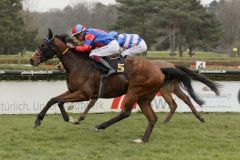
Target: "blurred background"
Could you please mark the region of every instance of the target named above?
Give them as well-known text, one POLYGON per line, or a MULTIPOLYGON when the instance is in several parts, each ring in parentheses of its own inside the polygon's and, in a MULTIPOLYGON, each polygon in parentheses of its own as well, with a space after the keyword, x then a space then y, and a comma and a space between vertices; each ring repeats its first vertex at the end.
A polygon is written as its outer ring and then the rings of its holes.
MULTIPOLYGON (((0 134, 0 160, 74 160, 79 159, 84 160, 124 160, 155 159, 178 160, 239 160, 240 154, 240 56, 240 0, 92 0, 0 0, 0 134), (89 129, 117 114, 105 112, 119 112, 122 108, 125 100, 124 96, 113 99, 99 99, 91 112, 105 114, 89 114, 86 121, 77 126, 65 123, 60 115, 47 116, 42 127, 36 130, 32 128, 35 119, 35 115, 41 111, 49 99, 67 90, 65 73, 58 71, 58 59, 52 59, 37 67, 29 65, 29 59, 47 34, 49 27, 56 34, 70 34, 72 26, 78 23, 88 26, 105 30, 139 34, 148 44, 148 52, 140 55, 147 59, 158 59, 163 60, 187 67, 205 76, 221 85, 220 90, 220 96, 216 96, 208 87, 194 81, 193 86, 198 96, 207 102, 202 106, 194 105, 207 122, 201 125, 191 113, 176 113, 168 126, 161 124, 167 113, 157 113, 159 118, 149 143, 143 146, 131 143, 133 139, 140 136, 147 124, 145 117, 137 108, 130 118, 98 134, 90 133, 89 129)), ((74 118, 87 107, 87 102, 65 104, 65 108, 74 118)), ((157 94, 152 103, 154 111, 169 112, 169 107, 161 95, 157 94)), ((177 112, 191 112, 188 106, 173 94, 173 98, 178 106, 177 112)), ((47 114, 60 113, 59 106, 53 105, 47 114)))
POLYGON ((119 32, 134 33, 141 35, 148 45, 149 51, 143 55, 150 59, 165 59, 172 62, 194 68, 196 60, 206 61, 209 69, 219 69, 238 70, 240 65, 239 61, 240 51, 240 1, 238 0, 172 0, 106 0, 102 1, 92 0, 14 0, 4 0, 0 2, 0 69, 21 69, 25 70, 54 69, 57 60, 50 61, 38 68, 34 68, 28 65, 29 58, 47 32, 48 28, 51 28, 55 34, 62 34, 66 33, 70 35, 71 27, 78 22, 87 26, 102 29, 108 31, 114 30, 119 32))

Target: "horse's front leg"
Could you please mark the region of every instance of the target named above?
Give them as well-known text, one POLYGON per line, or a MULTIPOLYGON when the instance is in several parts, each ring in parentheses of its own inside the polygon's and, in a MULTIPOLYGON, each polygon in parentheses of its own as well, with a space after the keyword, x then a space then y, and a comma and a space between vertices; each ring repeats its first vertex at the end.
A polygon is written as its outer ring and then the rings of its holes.
MULTIPOLYGON (((68 116, 68 115, 64 108, 64 104, 68 102, 75 102, 86 101, 90 99, 90 98, 89 94, 84 93, 80 90, 75 92, 74 92, 65 96, 61 97, 61 98, 60 100, 59 98, 58 105, 60 109, 62 114, 65 121, 70 122, 75 124, 79 124, 79 120, 76 120, 70 116, 68 116)), ((93 106, 97 100, 97 99, 93 101, 90 101, 90 102, 87 109, 85 110, 86 114, 85 112, 86 115, 87 113, 93 106)))
POLYGON ((85 109, 83 113, 81 113, 79 118, 77 119, 72 118, 74 117, 68 116, 68 115, 64 107, 59 106, 60 109, 64 120, 67 121, 68 121, 74 124, 80 124, 80 121, 84 120, 90 109, 94 106, 98 99, 91 99, 86 109, 85 109))
POLYGON ((86 109, 85 109, 83 113, 81 113, 79 118, 78 121, 78 122, 84 120, 86 116, 90 109, 94 106, 98 99, 91 99, 91 100, 88 105, 86 109))
MULTIPOLYGON (((36 128, 40 126, 41 125, 41 121, 45 118, 44 117, 51 106, 59 102, 60 99, 65 96, 70 94, 71 93, 70 91, 66 91, 66 92, 56 97, 52 98, 48 101, 46 105, 38 115, 35 121, 34 128, 36 128)), ((63 116, 64 117, 68 117, 67 113, 66 113, 65 109, 61 110, 63 109, 60 109, 63 116), (64 115, 65 114, 67 115, 64 115)))

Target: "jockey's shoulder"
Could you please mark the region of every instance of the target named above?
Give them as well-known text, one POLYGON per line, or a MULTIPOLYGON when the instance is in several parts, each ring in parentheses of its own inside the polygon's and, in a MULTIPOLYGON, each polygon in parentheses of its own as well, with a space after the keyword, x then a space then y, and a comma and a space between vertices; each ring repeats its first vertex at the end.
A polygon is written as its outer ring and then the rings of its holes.
POLYGON ((89 33, 107 33, 107 32, 101 29, 93 28, 88 28, 86 32, 89 33))

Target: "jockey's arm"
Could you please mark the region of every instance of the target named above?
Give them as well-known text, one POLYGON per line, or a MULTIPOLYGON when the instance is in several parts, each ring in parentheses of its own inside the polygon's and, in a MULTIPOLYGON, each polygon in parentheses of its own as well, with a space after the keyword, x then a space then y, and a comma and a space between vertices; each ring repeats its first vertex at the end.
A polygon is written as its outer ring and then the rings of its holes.
POLYGON ((85 41, 83 45, 76 46, 75 49, 77 52, 86 52, 91 51, 92 47, 92 44, 95 36, 92 34, 86 34, 85 39, 85 41))

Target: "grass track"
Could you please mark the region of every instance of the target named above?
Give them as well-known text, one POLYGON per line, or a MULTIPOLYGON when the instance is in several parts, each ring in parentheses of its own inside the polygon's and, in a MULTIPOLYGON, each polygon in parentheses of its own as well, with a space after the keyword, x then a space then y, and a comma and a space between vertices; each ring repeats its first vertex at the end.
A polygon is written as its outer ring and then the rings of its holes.
POLYGON ((154 159, 173 160, 236 160, 240 159, 240 113, 220 113, 202 114, 207 123, 201 124, 192 114, 176 113, 169 124, 165 125, 161 124, 167 113, 158 113, 158 121, 148 144, 142 145, 132 143, 132 140, 141 136, 145 130, 147 122, 143 114, 137 113, 132 114, 131 117, 99 133, 94 133, 90 131, 91 127, 117 114, 118 113, 108 113, 106 114, 89 114, 86 120, 76 127, 71 124, 63 122, 61 115, 48 115, 44 120, 41 127, 37 129, 33 129, 33 123, 35 119, 35 115, 0 115, 0 160, 83 160, 88 159, 95 160, 128 160, 150 160, 154 159))

